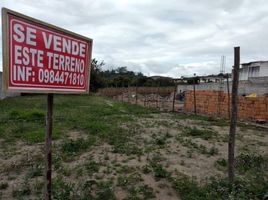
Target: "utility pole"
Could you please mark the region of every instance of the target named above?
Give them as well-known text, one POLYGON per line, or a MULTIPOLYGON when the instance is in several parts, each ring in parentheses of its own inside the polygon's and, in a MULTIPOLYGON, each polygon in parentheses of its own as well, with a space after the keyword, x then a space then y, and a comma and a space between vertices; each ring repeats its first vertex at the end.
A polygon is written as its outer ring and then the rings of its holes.
POLYGON ((229 139, 228 146, 228 174, 230 187, 231 189, 234 181, 234 175, 235 149, 235 139, 236 131, 237 119, 238 91, 239 76, 240 58, 240 47, 235 47, 234 50, 234 64, 233 73, 232 92, 232 107, 230 125, 229 139))

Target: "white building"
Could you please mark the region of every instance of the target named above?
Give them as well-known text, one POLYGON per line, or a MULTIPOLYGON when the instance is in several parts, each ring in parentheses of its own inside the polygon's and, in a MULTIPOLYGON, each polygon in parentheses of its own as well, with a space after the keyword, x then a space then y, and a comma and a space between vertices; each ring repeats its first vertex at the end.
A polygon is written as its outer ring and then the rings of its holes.
POLYGON ((242 68, 240 68, 239 73, 239 80, 249 80, 249 78, 266 77, 268 77, 268 61, 255 61, 257 62, 252 62, 241 64, 242 68))

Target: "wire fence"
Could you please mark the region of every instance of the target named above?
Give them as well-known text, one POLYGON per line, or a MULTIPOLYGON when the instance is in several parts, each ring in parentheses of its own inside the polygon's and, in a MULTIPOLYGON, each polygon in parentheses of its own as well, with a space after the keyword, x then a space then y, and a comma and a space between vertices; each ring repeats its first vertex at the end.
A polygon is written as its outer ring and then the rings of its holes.
POLYGON ((159 93, 142 94, 134 92, 128 92, 113 96, 113 99, 123 102, 139 105, 146 107, 149 107, 158 109, 161 111, 169 111, 178 112, 182 111, 183 107, 183 94, 177 93, 175 90, 174 92, 167 94, 163 95, 157 94, 159 93))

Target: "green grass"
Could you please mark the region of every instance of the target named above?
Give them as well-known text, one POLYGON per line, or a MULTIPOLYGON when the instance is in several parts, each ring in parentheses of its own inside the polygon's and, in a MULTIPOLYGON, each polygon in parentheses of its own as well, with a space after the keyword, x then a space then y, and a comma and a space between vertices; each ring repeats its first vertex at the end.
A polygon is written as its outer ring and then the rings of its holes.
POLYGON ((185 135, 190 136, 201 138, 205 140, 207 140, 217 137, 218 134, 214 131, 206 129, 198 129, 198 128, 194 126, 195 127, 185 127, 183 132, 184 132, 185 135))
POLYGON ((176 138, 182 145, 189 148, 189 157, 193 157, 191 155, 194 150, 195 152, 210 156, 217 155, 218 153, 218 149, 214 146, 213 146, 210 148, 209 149, 205 146, 192 141, 191 139, 185 139, 179 135, 176 138))
POLYGON ((82 139, 82 138, 74 140, 75 139, 67 139, 61 144, 60 149, 63 154, 67 157, 69 157, 77 155, 83 152, 88 149, 95 144, 96 140, 93 136, 86 139, 82 139))
MULTIPOLYGON (((243 153, 238 155, 236 159, 236 177, 233 190, 229 191, 228 179, 224 178, 211 178, 201 184, 195 179, 182 174, 167 170, 169 164, 167 158, 159 152, 168 148, 173 138, 176 138, 180 145, 187 147, 189 157, 202 154, 208 157, 219 153, 215 145, 206 146, 198 143, 196 137, 205 140, 211 140, 218 139, 219 135, 208 126, 225 126, 228 122, 209 117, 196 115, 172 115, 172 119, 188 119, 205 121, 203 128, 183 126, 183 130, 178 132, 175 137, 167 131, 159 130, 153 133, 152 140, 143 143, 140 137, 144 130, 150 126, 146 121, 144 125, 140 125, 138 120, 152 118, 152 113, 157 113, 157 110, 115 101, 102 96, 95 95, 91 96, 83 95, 55 95, 53 129, 53 141, 62 139, 53 143, 53 169, 56 173, 53 178, 53 199, 60 200, 76 199, 87 200, 116 200, 115 193, 118 187, 126 192, 125 200, 153 199, 158 191, 145 184, 144 176, 152 176, 159 183, 167 181, 177 192, 182 200, 210 200, 225 199, 229 200, 238 199, 244 200, 251 199, 263 199, 268 190, 267 175, 267 158, 255 153, 243 153), (104 155, 103 159, 94 158, 89 152, 104 142, 112 146, 108 153, 124 154, 127 159, 121 162, 106 152, 102 152, 104 155), (139 167, 127 165, 131 159, 143 160, 147 155, 146 162, 139 167), (78 132, 76 137, 72 138, 69 132, 78 132), (85 160, 81 159, 81 163, 75 161, 86 156, 85 160)), ((2 144, 9 147, 19 141, 30 143, 44 142, 45 131, 46 95, 34 95, 8 99, 0 101, 0 136, 2 144)), ((43 160, 34 160, 34 163, 27 162, 17 166, 24 170, 18 170, 25 178, 12 192, 13 198, 20 199, 28 199, 32 196, 41 195, 43 187, 41 179, 44 169, 43 160), (36 189, 32 187, 36 184, 36 189)), ((226 159, 216 159, 215 164, 218 169, 226 172, 228 165, 226 159)), ((168 120, 163 122, 152 122, 152 128, 167 127, 172 127, 172 123, 168 120)), ((11 184, 5 179, 0 185, 0 197, 7 189, 11 189, 11 184)), ((181 164, 187 166, 186 162, 181 164)))
POLYGON ((176 119, 187 119, 203 121, 209 122, 211 125, 216 126, 221 126, 219 127, 227 126, 229 125, 228 121, 224 119, 219 119, 215 117, 203 115, 196 114, 198 115, 190 114, 176 114, 176 119))
MULTIPOLYGON (((146 116, 158 111, 151 109, 125 103, 116 102, 104 97, 96 95, 91 96, 85 95, 54 95, 53 124, 53 132, 52 136, 54 140, 64 137, 69 130, 78 130, 90 135, 95 135, 100 138, 104 139, 110 143, 113 143, 113 140, 122 140, 123 135, 120 130, 120 125, 130 121, 135 117, 146 116), (115 138, 111 136, 118 136, 115 138)), ((0 101, 0 138, 4 139, 7 142, 13 142, 20 140, 32 143, 40 142, 44 141, 45 133, 46 95, 33 95, 7 99, 0 101)))
POLYGON ((236 161, 235 166, 236 164, 236 169, 237 169, 239 173, 245 173, 250 171, 251 172, 255 173, 255 171, 261 171, 268 168, 268 167, 266 164, 264 157, 258 154, 252 153, 241 153, 236 157, 236 161))
POLYGON ((67 181, 65 180, 61 177, 56 177, 53 181, 52 199, 59 200, 71 200, 75 199, 86 200, 116 200, 115 196, 114 191, 113 185, 111 181, 103 181, 87 180, 79 185, 79 188, 76 188, 75 184, 67 181), (80 191, 82 192, 77 192, 80 191))
POLYGON ((166 169, 159 163, 153 163, 152 161, 151 165, 155 179, 158 181, 163 178, 168 178, 170 175, 170 173, 166 171, 166 169))
POLYGON ((204 183, 201 187, 195 179, 185 176, 177 176, 179 177, 169 179, 173 186, 180 195, 181 199, 190 200, 230 200, 237 199, 241 200, 256 199, 262 200, 267 194, 268 188, 268 184, 263 177, 259 176, 255 176, 237 177, 234 182, 232 190, 230 192, 230 187, 227 178, 218 179, 214 178, 209 179, 205 185, 204 183))

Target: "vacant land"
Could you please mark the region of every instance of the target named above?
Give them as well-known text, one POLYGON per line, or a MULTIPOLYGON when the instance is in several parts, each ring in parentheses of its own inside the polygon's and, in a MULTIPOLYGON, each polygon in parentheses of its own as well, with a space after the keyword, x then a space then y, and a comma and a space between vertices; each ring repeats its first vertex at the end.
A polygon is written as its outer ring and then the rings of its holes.
MULTIPOLYGON (((207 117, 166 113, 161 113, 156 110, 114 101, 98 95, 89 96, 73 95, 55 95, 54 110, 53 151, 53 199, 111 200, 115 199, 130 200, 149 199, 190 200, 241 199, 264 199, 268 194, 268 129, 261 129, 254 126, 239 124, 236 145, 236 172, 237 176, 234 189, 229 193, 226 176, 227 160, 228 122, 207 117)), ((0 199, 42 199, 44 160, 44 149, 46 97, 42 95, 36 95, 7 99, 0 102, 0 199)))

